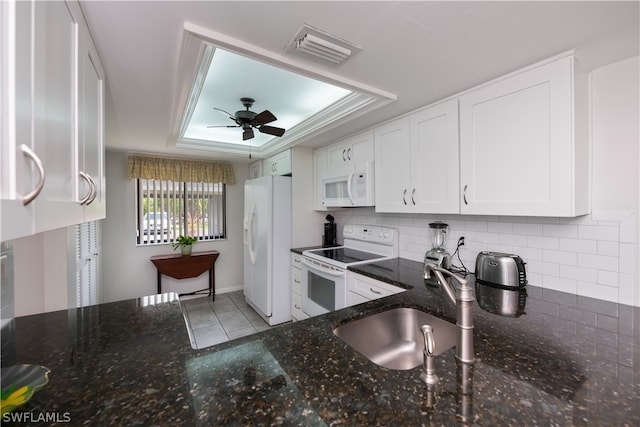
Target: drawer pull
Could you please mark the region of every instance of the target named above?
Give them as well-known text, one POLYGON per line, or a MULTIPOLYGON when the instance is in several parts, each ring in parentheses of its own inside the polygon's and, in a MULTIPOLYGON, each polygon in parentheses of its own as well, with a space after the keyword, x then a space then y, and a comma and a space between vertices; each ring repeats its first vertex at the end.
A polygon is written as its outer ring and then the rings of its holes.
POLYGON ((373 293, 378 294, 380 294, 383 293, 375 289, 370 287, 370 291, 373 293))

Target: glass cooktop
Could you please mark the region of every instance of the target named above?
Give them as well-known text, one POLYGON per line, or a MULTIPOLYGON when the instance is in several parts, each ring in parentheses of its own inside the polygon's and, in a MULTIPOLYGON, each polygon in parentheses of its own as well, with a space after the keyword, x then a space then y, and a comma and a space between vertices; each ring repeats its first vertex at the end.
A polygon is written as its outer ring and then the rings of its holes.
POLYGON ((321 257, 322 257, 336 261, 341 263, 348 264, 359 262, 376 260, 384 257, 383 255, 371 253, 345 247, 338 247, 336 248, 330 248, 313 250, 307 251, 321 257))

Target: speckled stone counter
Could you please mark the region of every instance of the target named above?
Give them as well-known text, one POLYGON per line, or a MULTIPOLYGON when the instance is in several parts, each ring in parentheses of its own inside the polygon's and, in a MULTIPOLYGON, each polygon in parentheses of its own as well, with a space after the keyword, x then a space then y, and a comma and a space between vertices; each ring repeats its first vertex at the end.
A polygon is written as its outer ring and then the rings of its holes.
POLYGON ((454 311, 439 289, 423 284, 421 263, 398 259, 353 267, 353 271, 408 288, 407 292, 283 326, 199 351, 191 349, 178 300, 135 300, 15 319, 15 357, 18 362, 43 364, 52 370, 50 383, 25 406, 23 410, 68 412, 73 425, 222 425, 242 426, 283 425, 297 426, 328 425, 362 426, 479 425, 640 426, 640 309, 527 286, 527 296, 517 301, 525 307, 516 311, 484 299, 485 309, 475 306, 475 365, 463 373, 472 378, 472 390, 463 394, 457 382, 463 368, 455 362, 453 348, 435 359, 441 382, 434 404, 419 376, 421 367, 401 372, 379 367, 348 347, 331 332, 335 326, 366 315, 399 306, 416 307, 452 321, 454 311), (500 311, 515 317, 493 314, 500 311))

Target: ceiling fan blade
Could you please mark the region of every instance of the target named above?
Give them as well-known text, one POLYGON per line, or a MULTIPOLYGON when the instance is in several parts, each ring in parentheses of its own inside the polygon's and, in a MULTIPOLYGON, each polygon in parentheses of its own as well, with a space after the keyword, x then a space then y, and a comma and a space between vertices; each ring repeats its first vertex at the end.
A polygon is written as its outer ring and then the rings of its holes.
POLYGON ((212 108, 221 112, 227 115, 230 119, 234 121, 236 120, 234 116, 228 112, 219 108, 215 107, 212 107, 212 108))
POLYGON ((210 125, 212 126, 207 126, 207 128, 232 128, 241 127, 238 125, 210 125))
POLYGON ((285 133, 285 129, 277 127, 263 125, 258 128, 258 130, 262 133, 264 133, 280 137, 285 133))
POLYGON ((250 128, 243 130, 243 141, 254 138, 254 133, 252 129, 250 128))
POLYGON ((256 115, 252 120, 255 125, 259 125, 269 123, 274 121, 278 119, 269 111, 267 110, 264 111, 256 115))

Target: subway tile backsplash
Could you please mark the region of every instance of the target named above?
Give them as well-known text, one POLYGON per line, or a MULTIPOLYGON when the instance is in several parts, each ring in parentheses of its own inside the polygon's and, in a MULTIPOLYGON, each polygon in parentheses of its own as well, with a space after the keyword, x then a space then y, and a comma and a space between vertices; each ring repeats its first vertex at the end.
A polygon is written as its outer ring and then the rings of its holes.
POLYGON ((416 261, 423 261, 424 254, 431 246, 428 223, 439 219, 449 224, 450 228, 446 247, 452 254, 459 237, 465 236, 465 245, 460 248, 460 258, 454 257, 454 265, 462 264, 473 273, 478 252, 488 250, 518 254, 525 261, 529 283, 540 287, 628 305, 637 305, 637 294, 635 273, 637 212, 616 212, 596 213, 574 218, 446 215, 410 214, 377 214, 373 208, 355 208, 331 212, 338 224, 338 238, 342 241, 340 226, 346 223, 381 224, 400 229, 399 239, 400 257, 416 261))

